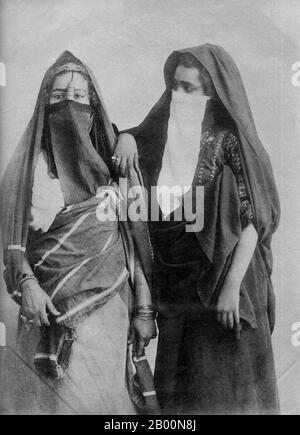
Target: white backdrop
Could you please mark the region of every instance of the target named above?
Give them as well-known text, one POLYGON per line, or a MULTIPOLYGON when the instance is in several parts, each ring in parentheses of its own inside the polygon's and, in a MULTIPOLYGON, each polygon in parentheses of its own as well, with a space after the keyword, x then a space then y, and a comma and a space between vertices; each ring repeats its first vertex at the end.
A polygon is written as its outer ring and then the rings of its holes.
MULTIPOLYGON (((299 105, 300 89, 291 85, 292 64, 300 60, 300 50, 297 44, 300 39, 300 0, 70 0, 0 0, 0 62, 5 62, 7 69, 7 87, 0 87, 1 143, 1 174, 32 114, 41 80, 46 70, 63 51, 68 49, 88 64, 98 79, 111 118, 121 129, 133 126, 140 122, 163 92, 164 84, 162 71, 165 60, 172 50, 209 42, 221 45, 230 52, 240 68, 252 107, 260 136, 271 157, 281 198, 283 212, 281 226, 274 240, 274 285, 278 301, 278 320, 274 339, 277 369, 283 413, 300 413, 300 348, 292 345, 292 325, 300 320, 300 220, 298 214, 300 207, 300 197, 298 193, 300 160, 300 109, 299 105)), ((6 320, 10 340, 14 340, 16 316, 16 309, 5 295, 2 282, 1 293, 0 321, 6 320)), ((154 359, 154 346, 150 352, 154 359)))

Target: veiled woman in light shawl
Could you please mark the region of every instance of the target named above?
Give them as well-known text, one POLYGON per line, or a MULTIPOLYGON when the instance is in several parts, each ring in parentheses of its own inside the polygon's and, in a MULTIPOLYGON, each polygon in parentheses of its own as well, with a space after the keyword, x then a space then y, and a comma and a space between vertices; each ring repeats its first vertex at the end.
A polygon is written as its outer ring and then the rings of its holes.
MULTIPOLYGON (((142 173, 149 192, 153 186, 162 187, 182 186, 194 192, 198 186, 204 186, 204 228, 193 233, 186 231, 186 219, 177 220, 178 210, 169 209, 156 192, 160 208, 159 222, 150 222, 151 235, 155 250, 158 308, 159 342, 155 377, 159 400, 165 412, 207 414, 275 414, 279 411, 271 337, 275 320, 275 300, 271 281, 272 267, 271 238, 279 223, 280 206, 269 158, 258 137, 246 94, 237 66, 225 50, 217 46, 206 44, 202 46, 174 52, 168 59, 165 66, 166 91, 141 125, 121 136, 116 153, 122 160, 133 159, 135 148, 131 134, 136 140, 142 173)), ((185 208, 186 196, 176 198, 178 209, 185 208)))
MULTIPOLYGON (((11 393, 15 396, 14 413, 21 414, 132 414, 142 410, 149 402, 154 413, 156 404, 147 363, 144 359, 144 349, 155 334, 154 311, 151 295, 151 247, 146 225, 118 221, 118 204, 122 199, 114 178, 111 158, 116 140, 113 127, 109 120, 94 78, 86 66, 69 52, 65 52, 47 72, 42 84, 34 114, 7 170, 1 187, 1 218, 6 282, 11 298, 21 305, 18 338, 18 350, 31 369, 31 375, 24 377, 24 373, 12 370, 11 393), (136 364, 134 370, 127 346, 128 337, 136 364), (113 215, 116 219, 104 219, 113 215), (136 371, 137 380, 132 379, 136 371)), ((132 172, 128 179, 129 185, 139 185, 139 174, 132 172)))

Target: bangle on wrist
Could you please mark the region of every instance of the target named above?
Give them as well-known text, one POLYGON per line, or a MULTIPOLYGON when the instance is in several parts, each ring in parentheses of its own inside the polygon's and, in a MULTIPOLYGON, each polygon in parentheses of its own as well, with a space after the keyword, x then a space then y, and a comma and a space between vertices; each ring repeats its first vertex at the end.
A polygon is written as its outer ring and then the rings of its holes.
POLYGON ((135 317, 136 317, 142 320, 154 320, 156 317, 156 311, 153 306, 154 305, 140 305, 142 306, 137 306, 135 310, 135 317))
POLYGON ((22 288, 22 285, 26 282, 32 280, 38 282, 37 278, 32 274, 23 274, 19 285, 19 289, 21 292, 22 288))
POLYGON ((135 318, 139 319, 143 321, 153 321, 157 318, 155 317, 157 316, 153 315, 146 317, 147 316, 137 315, 136 313, 135 318))

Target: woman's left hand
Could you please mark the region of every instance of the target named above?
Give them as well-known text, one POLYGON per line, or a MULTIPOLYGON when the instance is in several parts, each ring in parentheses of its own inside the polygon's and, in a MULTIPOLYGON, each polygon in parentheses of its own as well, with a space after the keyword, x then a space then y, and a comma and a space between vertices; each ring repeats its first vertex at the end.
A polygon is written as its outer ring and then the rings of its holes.
POLYGON ((131 324, 130 332, 128 342, 129 345, 134 344, 134 354, 137 358, 141 358, 145 353, 145 349, 149 344, 151 340, 157 337, 156 325, 154 320, 142 320, 137 317, 134 317, 131 324))
POLYGON ((217 305, 217 317, 218 321, 222 326, 226 330, 236 330, 236 336, 238 340, 240 337, 240 317, 239 313, 240 297, 240 285, 237 283, 229 279, 230 280, 226 280, 222 288, 217 305))

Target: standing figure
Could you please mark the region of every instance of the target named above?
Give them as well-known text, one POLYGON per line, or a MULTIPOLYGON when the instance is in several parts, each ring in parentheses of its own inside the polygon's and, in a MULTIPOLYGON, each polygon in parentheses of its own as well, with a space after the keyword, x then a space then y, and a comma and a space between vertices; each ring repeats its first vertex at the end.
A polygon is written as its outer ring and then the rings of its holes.
POLYGON ((225 414, 277 414, 279 410, 271 336, 275 320, 275 302, 271 280, 272 268, 271 238, 279 223, 280 206, 269 158, 259 139, 240 74, 233 60, 220 46, 206 45, 174 52, 166 61, 165 70, 166 91, 140 126, 121 135, 115 155, 132 164, 138 156, 146 187, 151 195, 154 186, 160 209, 159 221, 150 221, 150 231, 155 251, 159 338, 155 380, 160 402, 166 413, 225 414), (187 231, 187 224, 184 212, 187 196, 197 198, 195 191, 198 186, 204 187, 204 209, 194 204, 199 213, 204 213, 204 226, 193 232, 187 231), (181 192, 173 202, 161 195, 162 189, 181 186, 181 192))
MULTIPOLYGON (((11 298, 21 305, 17 348, 21 358, 30 370, 24 371, 24 366, 12 368, 8 394, 14 398, 11 411, 16 414, 136 414, 135 404, 143 406, 143 390, 138 394, 133 377, 134 372, 128 352, 128 341, 134 345, 133 353, 136 358, 144 357, 144 350, 155 333, 155 312, 152 305, 151 289, 151 249, 147 225, 136 228, 134 223, 119 222, 117 205, 121 200, 111 160, 116 138, 92 74, 86 66, 69 52, 65 52, 47 72, 42 84, 34 114, 6 172, 1 191, 1 218, 6 282, 11 298)), ((131 174, 131 180, 138 182, 138 174, 131 174)))

